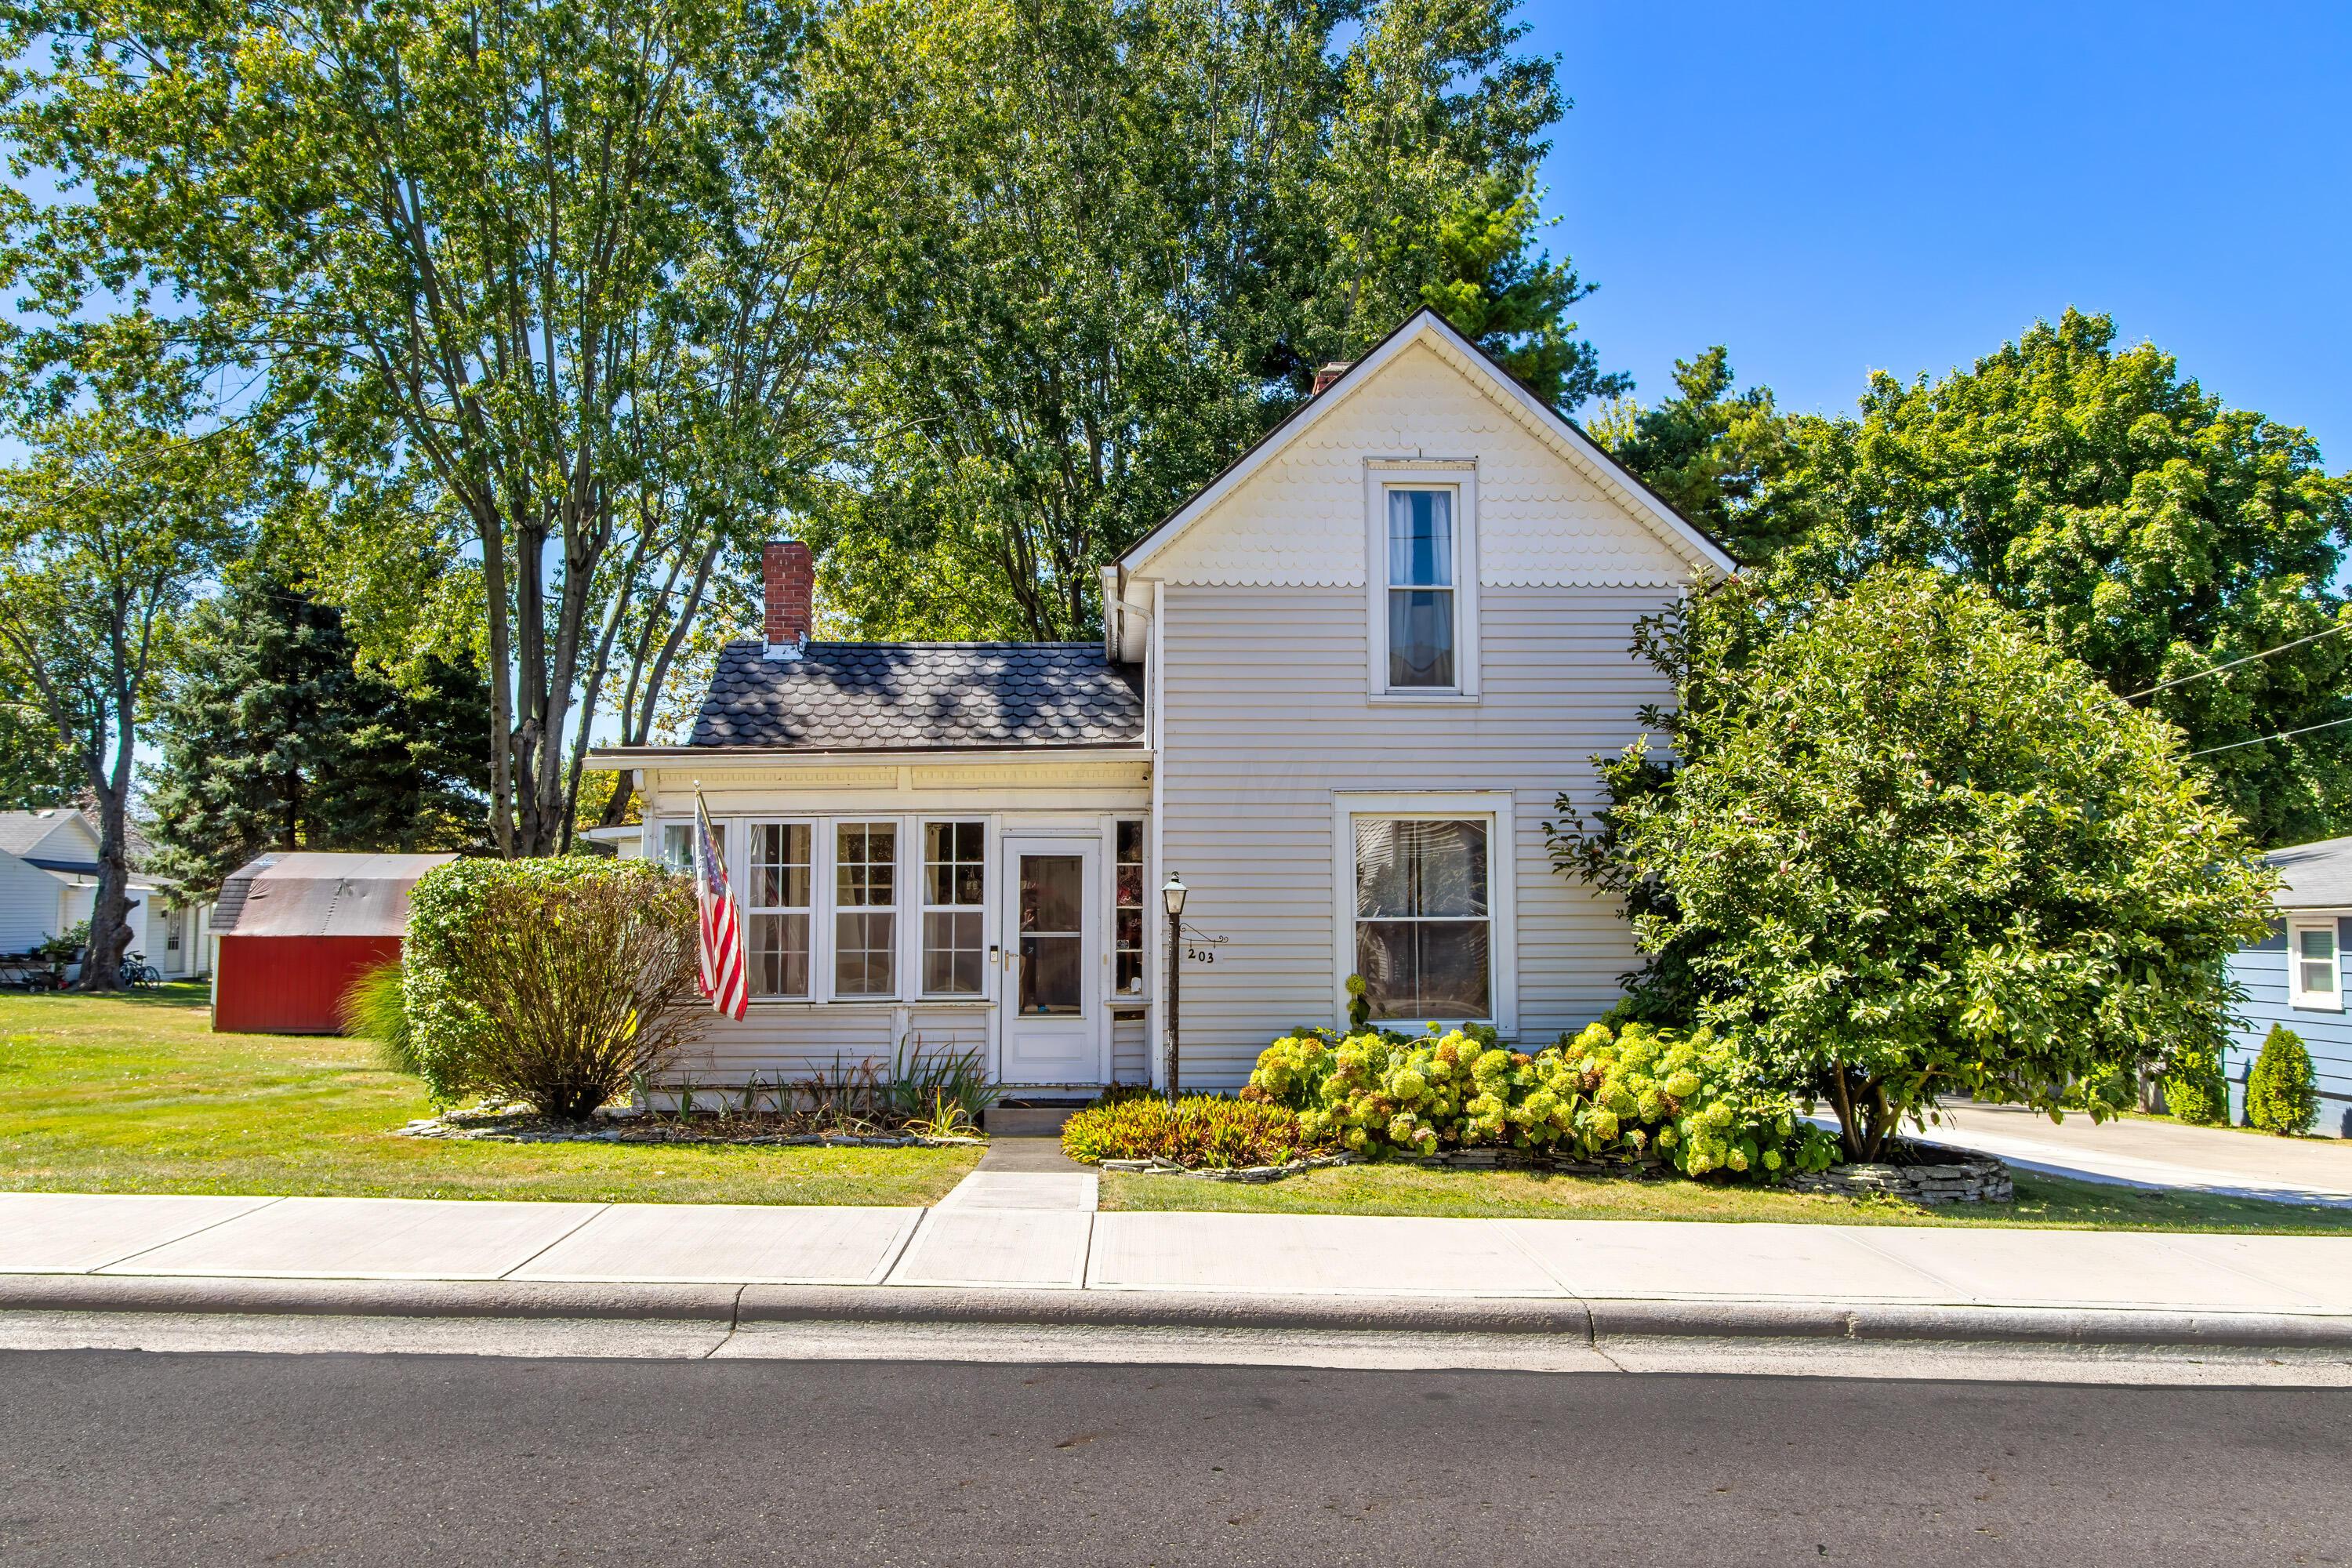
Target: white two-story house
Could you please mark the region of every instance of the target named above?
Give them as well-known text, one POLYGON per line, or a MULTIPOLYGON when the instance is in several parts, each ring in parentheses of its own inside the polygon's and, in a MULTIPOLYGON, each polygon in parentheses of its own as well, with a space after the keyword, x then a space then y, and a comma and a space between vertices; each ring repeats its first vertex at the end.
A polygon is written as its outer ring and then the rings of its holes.
POLYGON ((1365 976, 1375 1017, 1404 1024, 1482 1020, 1530 1045, 1587 1023, 1611 1005, 1636 956, 1617 905, 1551 868, 1542 829, 1560 792, 1593 803, 1591 757, 1626 745, 1664 682, 1628 651, 1634 623, 1733 562, 1435 314, 1423 310, 1338 377, 1105 572, 1102 644, 849 644, 810 641, 812 561, 797 542, 767 549, 765 641, 729 647, 686 746, 600 751, 596 765, 638 770, 647 819, 643 850, 683 865, 698 784, 714 817, 745 917, 751 982, 749 1017, 716 1023, 688 1070, 711 1088, 890 1054, 902 1042, 979 1051, 1009 1090, 1044 1100, 1163 1079, 1167 1058, 1168 927, 1160 888, 1173 877, 1185 887, 1179 1068, 1186 1088, 1235 1088, 1271 1037, 1295 1026, 1344 1020, 1349 975, 1365 976))

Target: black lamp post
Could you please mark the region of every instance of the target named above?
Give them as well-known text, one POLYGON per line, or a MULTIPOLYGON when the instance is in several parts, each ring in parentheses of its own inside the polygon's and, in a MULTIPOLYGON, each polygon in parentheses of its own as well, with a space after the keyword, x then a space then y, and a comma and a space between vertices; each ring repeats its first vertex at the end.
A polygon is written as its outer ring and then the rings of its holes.
POLYGON ((1173 1106, 1179 1096, 1179 1005, 1181 991, 1181 916, 1188 890, 1172 870, 1160 890, 1169 923, 1168 1041, 1166 1088, 1168 1102, 1173 1106))

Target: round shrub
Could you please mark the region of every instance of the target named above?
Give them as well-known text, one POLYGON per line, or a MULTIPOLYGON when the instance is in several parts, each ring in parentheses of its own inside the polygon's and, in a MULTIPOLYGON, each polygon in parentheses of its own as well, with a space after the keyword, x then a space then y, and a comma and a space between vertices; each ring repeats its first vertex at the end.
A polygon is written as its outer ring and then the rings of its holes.
POLYGON ((635 1078, 660 1072, 712 1016, 696 993, 698 956, 696 908, 690 882, 650 863, 581 857, 512 861, 463 858, 429 871, 414 888, 403 966, 409 1051, 436 1102, 478 1093, 521 1100, 549 1117, 581 1120, 623 1092, 635 1078))
POLYGON ((2166 1105, 2170 1113, 2183 1121, 2203 1125, 2226 1125, 2229 1121, 2229 1089, 2219 1048, 2209 1047, 2185 1052, 2176 1058, 2162 1081, 2166 1105))
POLYGON ((1184 1096, 1172 1106, 1161 1096, 1139 1094, 1107 1099, 1072 1115, 1063 1128, 1062 1146, 1070 1158, 1091 1164, 1108 1159, 1161 1159, 1191 1168, 1225 1168, 1280 1164, 1329 1149, 1328 1142, 1308 1137, 1294 1112, 1273 1104, 1202 1095, 1184 1096))
POLYGON ((1769 1181, 1788 1171, 1825 1169, 1834 1145, 1807 1135, 1792 1096, 1760 1084, 1748 1058, 1706 1029, 1685 1035, 1636 1023, 1613 1030, 1601 1023, 1534 1054, 1507 1049, 1482 1028, 1412 1037, 1391 1032, 1358 1032, 1339 1037, 1308 1029, 1276 1040, 1263 1054, 1244 1097, 1295 1110, 1307 1136, 1332 1139, 1357 1153, 1431 1155, 1453 1148, 1501 1146, 1549 1151, 1579 1160, 1667 1163, 1685 1173, 1769 1181))
POLYGON ((2299 1036, 2282 1026, 2272 1026, 2249 1076, 2246 1101, 2247 1119, 2251 1127, 2290 1137, 2308 1133, 2315 1123, 2318 1108, 2314 1069, 2309 1053, 2299 1036))

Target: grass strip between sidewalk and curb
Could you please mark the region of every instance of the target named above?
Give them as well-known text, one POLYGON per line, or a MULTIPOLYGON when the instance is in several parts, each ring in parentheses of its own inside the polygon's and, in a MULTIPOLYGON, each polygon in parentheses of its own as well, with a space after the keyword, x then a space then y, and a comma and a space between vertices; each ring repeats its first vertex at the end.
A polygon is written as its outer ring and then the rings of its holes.
POLYGON ((2017 1171, 2015 1204, 1919 1205, 1891 1198, 1855 1198, 1673 1179, 1642 1180, 1504 1172, 1444 1170, 1401 1164, 1365 1164, 1311 1171, 1264 1184, 1202 1181, 1171 1176, 1105 1173, 1098 1205, 1104 1210, 1396 1215, 1439 1217, 1759 1222, 1857 1226, 1986 1226, 2113 1230, 2186 1231, 2352 1237, 2352 1210, 2176 1190, 2155 1192, 2017 1171))
POLYGON ((382 1068, 369 1042, 343 1037, 213 1034, 203 985, 178 984, 115 997, 50 994, 0 996, 0 1190, 667 1203, 926 1205, 942 1196, 978 1163, 978 1149, 736 1148, 669 1144, 523 1144, 400 1138, 393 1131, 432 1109, 417 1080, 382 1068))

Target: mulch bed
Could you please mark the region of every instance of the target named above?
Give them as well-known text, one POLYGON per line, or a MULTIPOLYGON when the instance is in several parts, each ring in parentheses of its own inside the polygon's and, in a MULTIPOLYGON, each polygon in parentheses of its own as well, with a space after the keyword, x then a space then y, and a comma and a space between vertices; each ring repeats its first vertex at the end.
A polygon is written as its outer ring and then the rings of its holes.
POLYGON ((934 1138, 887 1131, 863 1123, 822 1122, 803 1113, 696 1111, 686 1116, 634 1110, 601 1111, 586 1122, 543 1117, 523 1107, 483 1107, 415 1120, 396 1131, 396 1135, 424 1139, 531 1143, 587 1142, 636 1144, 890 1148, 982 1146, 987 1142, 981 1136, 934 1138))

